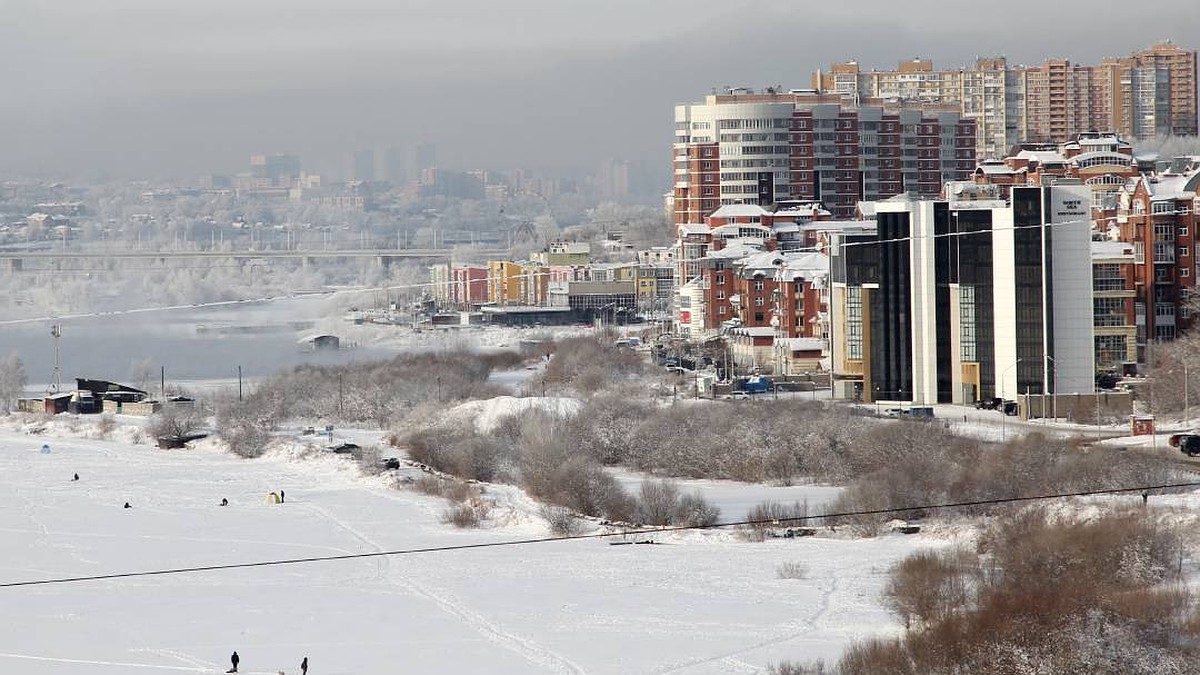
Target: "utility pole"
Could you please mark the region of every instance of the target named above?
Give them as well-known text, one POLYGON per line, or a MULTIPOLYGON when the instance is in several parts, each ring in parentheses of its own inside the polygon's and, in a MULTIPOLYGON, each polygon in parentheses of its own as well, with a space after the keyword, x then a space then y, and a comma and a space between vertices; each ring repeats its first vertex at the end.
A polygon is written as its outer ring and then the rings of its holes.
POLYGON ((243 391, 242 370, 242 366, 238 364, 237 368, 238 376, 238 399, 240 403, 243 399, 243 391))

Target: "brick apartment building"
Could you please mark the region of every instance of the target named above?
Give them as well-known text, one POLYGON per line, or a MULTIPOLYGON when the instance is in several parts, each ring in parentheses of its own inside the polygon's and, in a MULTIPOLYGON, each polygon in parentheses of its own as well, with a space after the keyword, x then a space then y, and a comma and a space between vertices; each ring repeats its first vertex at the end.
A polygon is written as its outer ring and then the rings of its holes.
POLYGON ((1134 282, 1133 313, 1137 330, 1138 362, 1145 362, 1145 349, 1148 342, 1174 339, 1180 332, 1191 327, 1194 321, 1190 305, 1196 286, 1197 264, 1196 209, 1200 184, 1200 171, 1193 170, 1186 173, 1139 177, 1120 193, 1116 217, 1112 222, 1119 240, 1133 243, 1134 250, 1134 282))
POLYGON ((928 196, 937 196, 944 181, 965 179, 975 167, 975 123, 956 112, 931 106, 917 108, 877 105, 854 105, 847 96, 796 92, 754 93, 736 88, 727 93, 710 95, 702 102, 675 106, 673 222, 698 224, 719 207, 734 204, 766 205, 790 201, 820 201, 835 217, 852 218, 858 201, 882 199, 906 191, 928 196))

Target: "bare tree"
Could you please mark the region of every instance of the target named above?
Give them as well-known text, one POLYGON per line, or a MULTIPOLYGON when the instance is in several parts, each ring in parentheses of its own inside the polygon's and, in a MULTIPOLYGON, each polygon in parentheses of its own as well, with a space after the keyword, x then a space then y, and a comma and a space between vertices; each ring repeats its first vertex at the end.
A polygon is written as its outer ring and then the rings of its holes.
POLYGON ((203 423, 202 415, 191 406, 170 406, 165 408, 152 419, 149 430, 156 436, 170 436, 181 437, 191 434, 201 427, 203 423))
POLYGON ((0 361, 0 410, 6 413, 12 410, 16 401, 24 392, 27 382, 27 377, 23 362, 18 354, 14 351, 0 361))
POLYGON ((135 387, 148 392, 152 384, 156 369, 153 359, 148 357, 131 364, 129 375, 135 387))

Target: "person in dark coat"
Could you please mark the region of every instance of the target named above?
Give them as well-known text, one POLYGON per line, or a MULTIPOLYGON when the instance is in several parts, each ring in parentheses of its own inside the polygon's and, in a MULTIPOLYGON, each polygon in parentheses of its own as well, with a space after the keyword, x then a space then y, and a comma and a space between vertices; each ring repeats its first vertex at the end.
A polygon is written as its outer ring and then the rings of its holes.
POLYGON ((228 673, 238 673, 238 665, 240 661, 240 657, 236 651, 234 651, 231 656, 231 662, 232 666, 228 673))
POLYGON ((307 675, 308 665, 308 660, 306 656, 305 656, 302 661, 300 665, 302 675, 307 675))
POLYGON ((132 508, 130 503, 129 502, 125 502, 123 507, 124 509, 128 509, 132 508))
POLYGON ((283 490, 280 490, 279 495, 279 501, 280 503, 284 503, 285 494, 283 490))
POLYGON ((228 499, 223 497, 220 503, 220 506, 227 506, 228 504, 228 499))
POLYGON ((79 475, 78 473, 74 473, 73 477, 73 481, 78 481, 79 479, 79 475))

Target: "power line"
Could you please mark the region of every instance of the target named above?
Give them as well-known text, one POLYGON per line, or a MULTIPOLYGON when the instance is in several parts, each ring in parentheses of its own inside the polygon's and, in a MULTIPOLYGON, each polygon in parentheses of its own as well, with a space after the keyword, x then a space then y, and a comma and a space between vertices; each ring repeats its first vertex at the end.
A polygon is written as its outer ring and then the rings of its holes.
POLYGON ((696 530, 718 529, 739 526, 791 524, 820 519, 832 519, 938 509, 970 507, 1133 492, 1143 492, 1200 487, 1200 481, 1102 489, 1040 495, 979 500, 806 515, 777 519, 756 519, 726 522, 709 525, 690 525, 643 528, 623 531, 452 545, 335 555, 160 569, 131 572, 55 578, 0 583, 0 588, 40 586, 142 577, 162 576, 237 569, 243 569, 359 559, 518 546, 566 541, 696 530))

